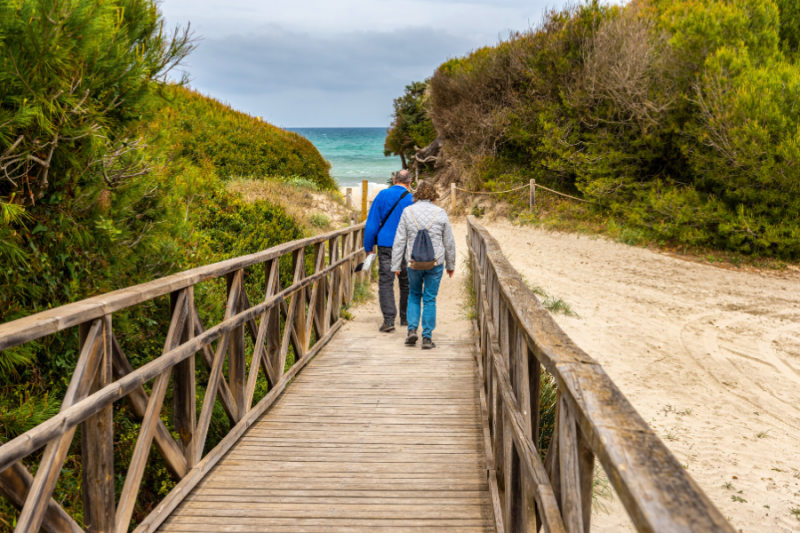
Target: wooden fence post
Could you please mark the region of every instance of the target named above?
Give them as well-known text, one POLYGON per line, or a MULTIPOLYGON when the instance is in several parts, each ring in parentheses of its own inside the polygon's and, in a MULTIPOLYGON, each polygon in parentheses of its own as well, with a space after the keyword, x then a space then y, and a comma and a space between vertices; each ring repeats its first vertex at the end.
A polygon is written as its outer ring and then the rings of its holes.
POLYGON ((455 215, 456 203, 456 187, 455 183, 451 183, 451 215, 455 215))
POLYGON ((345 199, 347 208, 352 209, 353 205, 352 204, 352 188, 346 188, 346 195, 345 199))
MULTIPOLYGON (((115 503, 113 429, 113 406, 109 405, 81 424, 81 444, 83 488, 84 524, 88 533, 111 533, 115 526, 115 503)), ((96 376, 88 378, 92 381, 90 394, 99 390, 112 382, 112 324, 111 315, 106 315, 103 320, 102 339, 102 353, 96 376)), ((81 349, 83 349, 92 323, 84 323, 79 326, 79 337, 81 349)))
POLYGON ((529 209, 532 211, 535 205, 536 195, 536 182, 535 178, 530 180, 529 203, 529 209))
MULTIPOLYGON (((245 358, 245 326, 243 324, 233 329, 230 333, 229 350, 229 385, 233 398, 234 402, 237 407, 240 420, 246 411, 245 402, 246 365, 245 358)), ((228 298, 231 299, 231 292, 234 286, 234 279, 238 272, 232 272, 226 275, 227 289, 228 298)), ((237 302, 232 313, 236 314, 241 311, 243 307, 242 302, 243 299, 239 296, 235 296, 237 302)), ((241 285, 235 289, 244 291, 244 279, 242 279, 241 285)))
POLYGON ((361 218, 361 222, 365 221, 367 217, 368 195, 369 187, 368 180, 362 180, 362 201, 361 218))
MULTIPOLYGON (((199 458, 194 456, 195 448, 192 442, 196 427, 196 394, 195 371, 195 357, 190 357, 176 365, 173 374, 173 416, 174 426, 179 435, 179 444, 182 448, 186 464, 187 470, 192 470, 199 458)), ((180 341, 181 345, 194 337, 195 328, 193 306, 194 308, 193 285, 182 291, 186 294, 182 300, 186 310, 180 341)), ((181 301, 180 292, 174 292, 170 294, 171 302, 171 316, 174 316, 175 308, 181 301)))

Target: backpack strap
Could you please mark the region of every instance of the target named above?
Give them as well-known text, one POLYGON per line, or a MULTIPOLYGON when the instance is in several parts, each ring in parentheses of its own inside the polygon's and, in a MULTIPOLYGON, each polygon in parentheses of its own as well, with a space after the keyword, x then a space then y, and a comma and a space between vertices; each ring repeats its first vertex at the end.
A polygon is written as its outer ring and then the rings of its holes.
POLYGON ((380 224, 378 231, 376 235, 379 234, 391 215, 397 206, 402 200, 406 196, 409 194, 409 190, 404 191, 399 198, 392 207, 384 219, 380 224))
MULTIPOLYGON (((429 230, 432 226, 435 219, 438 215, 438 213, 444 211, 443 209, 439 209, 434 215, 431 220, 429 224, 425 229, 429 230)), ((419 226, 413 213, 413 209, 409 209, 409 213, 410 213, 417 229, 419 232, 419 226)))
POLYGON ((417 229, 419 232, 419 226, 413 213, 413 211, 414 210, 410 209, 408 210, 411 215, 417 229))
POLYGON ((428 229, 429 230, 432 226, 439 212, 443 211, 443 209, 440 209, 440 210, 436 212, 432 218, 430 223, 426 229, 428 229))

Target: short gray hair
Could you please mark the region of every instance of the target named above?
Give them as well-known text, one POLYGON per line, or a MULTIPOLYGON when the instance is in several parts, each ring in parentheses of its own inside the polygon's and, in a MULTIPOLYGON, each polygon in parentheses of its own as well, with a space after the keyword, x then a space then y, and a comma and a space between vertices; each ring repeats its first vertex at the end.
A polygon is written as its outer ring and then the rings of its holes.
POLYGON ((395 175, 395 181, 398 183, 402 183, 407 184, 411 183, 412 179, 411 173, 407 170, 399 170, 395 175))

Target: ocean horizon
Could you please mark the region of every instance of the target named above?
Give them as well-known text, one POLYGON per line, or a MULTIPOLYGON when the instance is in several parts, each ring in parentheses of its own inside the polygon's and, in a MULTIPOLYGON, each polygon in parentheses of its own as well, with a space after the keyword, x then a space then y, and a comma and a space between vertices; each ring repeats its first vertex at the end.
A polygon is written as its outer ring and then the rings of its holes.
POLYGON ((318 128, 285 128, 305 137, 314 144, 324 158, 331 163, 331 174, 343 188, 359 186, 364 179, 372 183, 383 185, 390 179, 392 173, 402 168, 400 157, 385 157, 383 153, 387 127, 362 127, 350 128, 320 127, 318 128))

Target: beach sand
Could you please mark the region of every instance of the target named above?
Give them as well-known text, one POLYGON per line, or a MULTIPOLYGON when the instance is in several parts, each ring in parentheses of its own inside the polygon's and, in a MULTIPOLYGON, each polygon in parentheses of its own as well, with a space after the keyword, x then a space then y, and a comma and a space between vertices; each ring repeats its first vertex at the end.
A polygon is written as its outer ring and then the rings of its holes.
MULTIPOLYGON (((351 189, 352 206, 357 210, 361 210, 362 192, 362 187, 360 184, 357 186, 344 186, 339 188, 345 200, 347 197, 347 188, 351 189)), ((370 182, 368 190, 368 207, 379 192, 389 187, 387 184, 376 183, 370 182)))
MULTIPOLYGON (((725 516, 742 532, 800 532, 800 523, 790 510, 800 507, 800 280, 797 271, 771 272, 720 268, 598 238, 517 227, 500 221, 486 224, 514 266, 532 283, 566 300, 580 317, 555 316, 558 323, 587 353, 594 357, 725 516)), ((438 301, 438 325, 433 337, 468 335, 469 325, 461 310, 466 227, 463 219, 453 221, 460 264, 453 279, 443 280, 438 301)), ((594 513, 592 531, 615 532, 635 531, 618 499, 604 503, 609 511, 594 513)), ((353 326, 376 330, 381 320, 376 299, 358 308, 353 326)), ((399 342, 405 333, 397 331, 399 342)))

